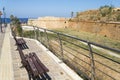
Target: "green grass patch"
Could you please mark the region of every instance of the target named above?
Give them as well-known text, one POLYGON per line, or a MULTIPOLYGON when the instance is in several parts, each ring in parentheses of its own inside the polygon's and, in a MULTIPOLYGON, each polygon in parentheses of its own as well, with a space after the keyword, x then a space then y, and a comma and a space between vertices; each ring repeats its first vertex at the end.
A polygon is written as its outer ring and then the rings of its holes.
POLYGON ((68 28, 62 29, 63 28, 59 29, 54 29, 54 31, 62 32, 63 33, 72 35, 78 37, 78 38, 86 40, 100 44, 104 46, 106 46, 117 49, 120 49, 120 41, 116 40, 114 40, 105 36, 100 35, 98 34, 81 31, 79 31, 72 29, 68 28))

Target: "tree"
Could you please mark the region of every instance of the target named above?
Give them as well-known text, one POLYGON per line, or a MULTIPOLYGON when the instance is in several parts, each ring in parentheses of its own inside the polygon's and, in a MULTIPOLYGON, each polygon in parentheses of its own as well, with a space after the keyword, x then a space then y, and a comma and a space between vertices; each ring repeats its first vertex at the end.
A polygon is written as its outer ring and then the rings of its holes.
POLYGON ((10 17, 11 22, 15 21, 14 20, 14 16, 12 14, 10 17))
POLYGON ((14 32, 20 36, 22 36, 22 29, 21 24, 18 18, 13 16, 12 14, 10 17, 11 22, 13 26, 13 31, 16 31, 14 32))

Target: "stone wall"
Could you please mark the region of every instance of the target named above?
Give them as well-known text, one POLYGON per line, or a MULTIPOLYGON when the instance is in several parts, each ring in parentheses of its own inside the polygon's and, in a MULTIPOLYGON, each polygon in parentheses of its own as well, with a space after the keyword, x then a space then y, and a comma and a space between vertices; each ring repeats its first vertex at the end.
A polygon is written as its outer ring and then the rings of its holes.
POLYGON ((118 40, 120 40, 120 23, 111 23, 95 22, 91 22, 81 21, 79 22, 69 21, 68 17, 66 20, 66 18, 50 17, 44 17, 42 18, 35 19, 31 19, 28 21, 28 25, 32 25, 36 26, 50 29, 61 28, 69 28, 76 29, 78 32, 78 30, 81 31, 85 31, 87 32, 100 34, 106 37, 108 37, 118 40))
POLYGON ((52 17, 42 17, 40 18, 32 20, 34 19, 32 19, 28 20, 28 25, 32 25, 40 27, 52 29, 59 28, 63 28, 67 27, 68 23, 68 19, 64 18, 52 17))
POLYGON ((78 31, 79 30, 80 31, 84 31, 94 33, 100 34, 106 37, 112 38, 116 40, 120 40, 120 23, 107 23, 93 22, 69 22, 69 25, 68 26, 73 29, 76 29, 78 31))

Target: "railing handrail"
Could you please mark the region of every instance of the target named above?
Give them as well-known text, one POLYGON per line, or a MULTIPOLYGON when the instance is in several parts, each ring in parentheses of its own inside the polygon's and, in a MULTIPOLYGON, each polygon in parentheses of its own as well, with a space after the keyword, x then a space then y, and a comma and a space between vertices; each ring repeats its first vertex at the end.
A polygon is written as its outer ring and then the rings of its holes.
MULTIPOLYGON (((95 46, 101 49, 109 51, 114 52, 113 54, 117 54, 118 56, 120 55, 120 51, 119 49, 115 49, 107 46, 104 46, 100 44, 92 42, 87 40, 81 39, 75 36, 71 36, 71 35, 55 31, 39 27, 35 27, 35 25, 33 28, 34 32, 34 36, 32 36, 36 39, 38 39, 37 30, 39 31, 39 36, 42 44, 43 43, 48 49, 50 45, 49 44, 49 40, 48 33, 51 33, 57 35, 53 37, 58 38, 59 45, 59 49, 61 50, 59 55, 62 56, 59 58, 63 59, 64 62, 64 55, 65 57, 64 51, 66 51, 66 49, 64 49, 65 45, 63 45, 62 41, 63 43, 63 41, 73 45, 77 47, 74 48, 78 47, 83 49, 87 51, 89 55, 83 54, 85 53, 80 53, 80 52, 75 50, 70 47, 72 46, 67 47, 66 45, 66 47, 73 50, 77 53, 79 53, 84 56, 90 59, 90 63, 89 63, 84 60, 84 61, 81 59, 80 59, 76 56, 72 54, 72 56, 76 57, 76 58, 85 63, 89 64, 90 68, 90 71, 88 67, 88 71, 92 72, 91 73, 91 77, 87 77, 82 70, 81 72, 83 72, 83 74, 88 78, 86 79, 95 80, 95 70, 97 70, 101 72, 107 76, 114 80, 117 80, 114 77, 108 74, 101 70, 96 67, 95 62, 96 62, 105 67, 110 69, 110 70, 114 71, 118 73, 120 73, 120 71, 112 67, 107 65, 108 64, 101 63, 101 62, 96 60, 95 58, 94 60, 94 55, 102 57, 104 59, 106 59, 110 61, 116 63, 114 64, 120 65, 120 64, 119 60, 114 59, 111 57, 107 55, 107 56, 96 51, 94 51, 94 47, 92 46, 95 46), (80 42, 85 43, 85 44, 87 47, 87 48, 75 43, 71 41, 67 41, 67 38, 70 39, 80 42), (43 39, 45 39, 45 41, 42 41, 42 37, 43 35, 43 39), (62 37, 65 37, 66 39, 63 38, 62 40, 62 37), (41 34, 42 31, 42 35, 41 34), (47 43, 47 47, 46 45, 47 43)), ((83 65, 78 64, 78 65, 83 67, 83 65)), ((69 56, 68 57, 69 59, 69 56)))
POLYGON ((41 29, 53 32, 53 33, 57 33, 61 35, 63 35, 68 37, 73 38, 77 40, 79 40, 83 42, 88 43, 101 48, 107 49, 113 51, 118 53, 116 54, 120 54, 120 50, 118 49, 113 48, 106 46, 100 45, 100 44, 89 41, 82 39, 79 38, 75 36, 71 36, 71 35, 59 32, 58 32, 51 30, 39 27, 37 28, 41 29))

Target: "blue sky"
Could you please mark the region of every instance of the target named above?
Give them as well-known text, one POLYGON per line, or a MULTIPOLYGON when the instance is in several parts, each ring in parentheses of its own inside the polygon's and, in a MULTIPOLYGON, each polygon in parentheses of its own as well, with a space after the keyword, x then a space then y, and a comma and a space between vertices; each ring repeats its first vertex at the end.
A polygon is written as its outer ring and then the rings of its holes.
POLYGON ((96 9, 100 7, 100 6, 107 5, 111 5, 111 4, 115 6, 116 7, 120 7, 120 0, 0 0, 0 9, 1 11, 4 5, 6 9, 7 18, 8 17, 12 14, 20 18, 26 17, 29 18, 34 18, 46 16, 50 16, 63 17, 70 17, 70 15, 72 11, 75 12, 79 12, 91 9, 96 9))

